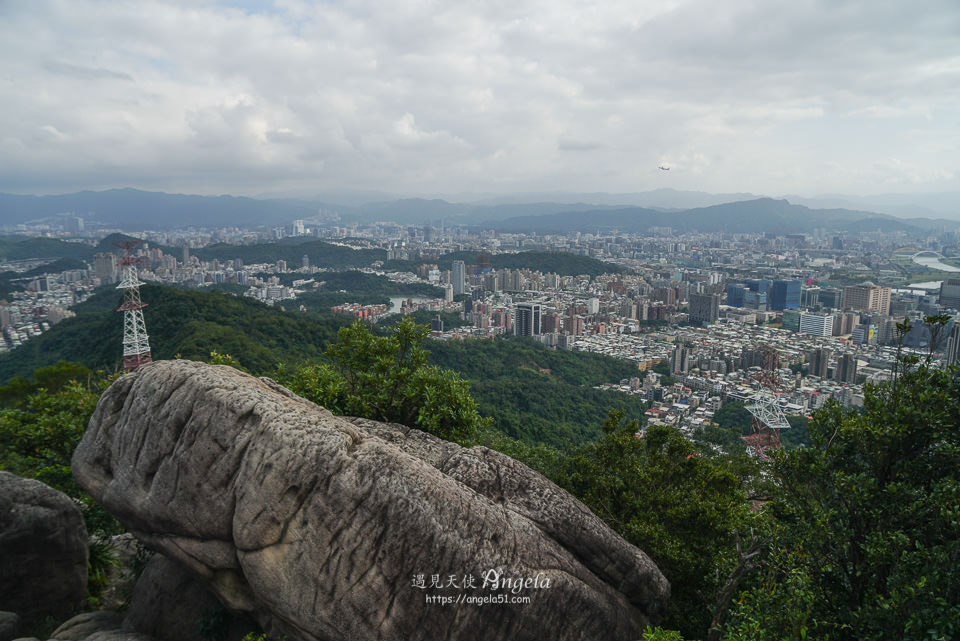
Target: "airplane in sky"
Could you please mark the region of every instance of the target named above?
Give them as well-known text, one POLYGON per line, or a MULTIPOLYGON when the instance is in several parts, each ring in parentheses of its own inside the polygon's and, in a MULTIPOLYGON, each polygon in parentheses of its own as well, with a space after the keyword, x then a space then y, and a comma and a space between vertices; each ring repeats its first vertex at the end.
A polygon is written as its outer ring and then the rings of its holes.
POLYGON ((665 165, 658 165, 658 168, 663 171, 669 171, 670 169, 670 167, 665 165))

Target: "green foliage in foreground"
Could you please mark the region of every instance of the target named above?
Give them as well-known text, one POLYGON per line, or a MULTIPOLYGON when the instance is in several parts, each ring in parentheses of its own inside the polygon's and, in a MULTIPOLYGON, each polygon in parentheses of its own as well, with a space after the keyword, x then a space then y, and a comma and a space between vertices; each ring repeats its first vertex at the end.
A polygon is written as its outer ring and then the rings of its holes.
POLYGON ((845 411, 834 402, 816 414, 809 426, 813 446, 780 455, 772 469, 779 490, 768 510, 774 521, 772 558, 746 596, 732 626, 734 639, 797 638, 802 632, 813 638, 848 639, 952 639, 960 634, 960 407, 960 369, 936 369, 922 363, 899 376, 893 384, 867 388, 863 412, 845 411), (792 605, 785 609, 784 595, 792 605))
POLYGON ((106 535, 120 532, 118 523, 79 487, 71 474, 71 456, 85 431, 100 394, 110 382, 77 364, 62 363, 35 371, 34 380, 16 379, 0 388, 0 394, 5 408, 0 411, 0 468, 22 477, 36 479, 66 494, 78 502, 88 530, 92 535, 106 535))
POLYGON ((641 439, 635 435, 640 426, 636 423, 620 423, 621 414, 613 413, 603 427, 603 437, 572 455, 557 480, 628 540, 648 553, 671 583, 672 595, 665 614, 665 625, 691 635, 701 634, 708 626, 712 601, 728 571, 735 546, 735 533, 749 528, 751 521, 745 480, 752 475, 751 462, 744 458, 712 458, 700 455, 695 446, 675 429, 661 426, 648 428, 641 439))
POLYGON ((339 331, 337 342, 329 347, 326 353, 332 363, 299 366, 291 369, 284 367, 277 372, 278 380, 295 392, 336 413, 398 423, 421 429, 446 439, 469 443, 477 436, 484 423, 469 392, 469 387, 456 373, 426 364, 428 353, 422 345, 430 329, 405 318, 395 325, 388 336, 375 336, 361 320, 339 331))

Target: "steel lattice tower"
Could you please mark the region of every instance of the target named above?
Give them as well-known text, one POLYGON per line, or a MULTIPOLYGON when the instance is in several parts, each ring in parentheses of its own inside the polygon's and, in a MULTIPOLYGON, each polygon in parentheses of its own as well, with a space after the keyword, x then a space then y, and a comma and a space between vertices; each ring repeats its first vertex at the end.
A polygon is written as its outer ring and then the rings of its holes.
POLYGON ((759 346, 765 356, 761 372, 753 377, 759 385, 757 393, 749 399, 750 403, 744 406, 753 417, 751 434, 740 437, 754 455, 764 460, 769 460, 769 450, 782 448, 780 433, 785 429, 789 429, 790 425, 779 406, 778 394, 783 392, 777 372, 779 365, 779 357, 776 349, 769 345, 759 346))
POLYGON ((117 311, 124 312, 123 358, 123 368, 127 371, 131 371, 144 364, 152 362, 151 350, 142 310, 145 305, 141 300, 139 287, 143 284, 138 277, 137 264, 140 260, 133 256, 132 251, 142 241, 136 240, 116 244, 125 250, 120 262, 122 269, 122 279, 117 288, 123 290, 123 302, 117 311))

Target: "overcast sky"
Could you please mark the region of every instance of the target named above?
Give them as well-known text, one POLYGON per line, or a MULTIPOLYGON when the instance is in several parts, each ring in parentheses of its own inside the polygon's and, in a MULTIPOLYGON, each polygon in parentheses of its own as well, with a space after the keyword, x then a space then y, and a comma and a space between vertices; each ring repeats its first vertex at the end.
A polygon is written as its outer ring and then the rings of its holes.
POLYGON ((127 2, 0 0, 0 192, 45 193, 124 187, 195 193, 255 194, 286 191, 377 190, 407 195, 462 192, 573 191, 633 192, 665 187, 718 192, 747 191, 765 195, 960 191, 960 3, 956 0, 617 0, 365 1, 127 2))

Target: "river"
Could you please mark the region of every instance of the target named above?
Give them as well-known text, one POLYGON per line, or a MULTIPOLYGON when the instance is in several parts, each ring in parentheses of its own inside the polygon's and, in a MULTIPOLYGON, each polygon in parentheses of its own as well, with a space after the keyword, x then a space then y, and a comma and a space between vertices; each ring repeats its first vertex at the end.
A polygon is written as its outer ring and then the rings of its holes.
MULTIPOLYGON (((927 268, 940 271, 951 272, 960 272, 960 268, 941 262, 938 258, 927 256, 913 257, 912 261, 927 268)), ((907 287, 921 289, 938 289, 943 281, 929 281, 925 282, 911 284, 907 287)))

